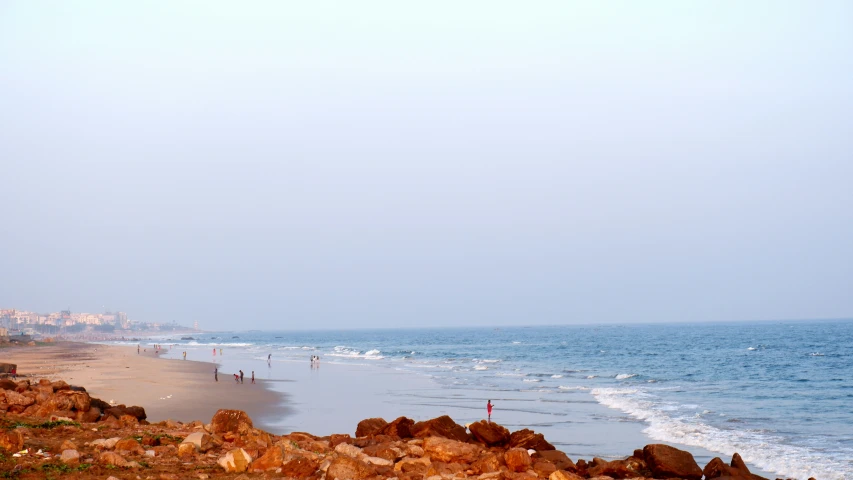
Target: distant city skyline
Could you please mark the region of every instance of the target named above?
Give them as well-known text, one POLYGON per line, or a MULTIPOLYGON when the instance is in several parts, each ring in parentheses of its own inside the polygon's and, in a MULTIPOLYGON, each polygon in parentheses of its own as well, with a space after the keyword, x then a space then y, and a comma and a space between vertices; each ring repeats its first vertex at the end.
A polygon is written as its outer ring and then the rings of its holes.
POLYGON ((31 2, 13 0, 0 3, 0 303, 42 312, 115 306, 146 322, 200 322, 203 329, 318 329, 429 326, 482 326, 853 318, 853 135, 853 3, 841 1, 751 3, 658 1, 635 3, 437 1, 424 6, 381 1, 310 4, 152 1, 143 4, 96 1, 31 2))

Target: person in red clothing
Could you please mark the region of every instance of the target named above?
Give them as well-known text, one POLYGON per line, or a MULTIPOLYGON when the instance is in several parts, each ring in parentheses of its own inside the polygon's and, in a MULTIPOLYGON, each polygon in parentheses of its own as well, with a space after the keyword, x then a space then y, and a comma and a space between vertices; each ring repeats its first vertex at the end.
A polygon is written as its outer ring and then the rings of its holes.
POLYGON ((487 411, 489 423, 491 417, 493 405, 492 405, 490 400, 488 400, 487 405, 487 411))

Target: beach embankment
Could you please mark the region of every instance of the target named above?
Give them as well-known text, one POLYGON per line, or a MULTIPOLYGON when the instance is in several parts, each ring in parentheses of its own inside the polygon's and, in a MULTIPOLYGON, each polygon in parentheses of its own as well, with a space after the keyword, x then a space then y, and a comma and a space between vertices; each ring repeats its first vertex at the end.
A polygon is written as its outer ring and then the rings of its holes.
POLYGON ((244 376, 243 384, 235 382, 233 372, 218 372, 218 382, 214 378, 214 363, 159 358, 156 348, 146 347, 119 346, 74 342, 55 342, 34 347, 22 346, 0 348, 0 362, 14 363, 21 378, 63 380, 72 385, 83 385, 90 395, 113 405, 123 404, 144 406, 148 421, 155 422, 169 419, 186 422, 201 418, 210 418, 218 409, 225 408, 247 411, 261 428, 268 428, 264 420, 288 414, 286 395, 272 390, 260 378, 252 385, 249 376, 244 376))
POLYGON ((208 423, 165 421, 150 424, 142 407, 111 406, 62 380, 4 379, 0 379, 0 453, 0 469, 18 478, 48 478, 65 473, 74 478, 157 478, 170 480, 184 478, 266 478, 270 475, 313 480, 445 480, 471 478, 489 480, 674 479, 723 479, 762 480, 751 473, 737 453, 729 464, 716 457, 702 470, 690 453, 664 444, 649 444, 622 459, 609 461, 598 458, 574 461, 547 441, 543 435, 527 429, 512 432, 497 423, 482 420, 463 427, 447 416, 417 422, 402 416, 390 422, 380 418, 364 419, 356 427, 354 436, 344 433, 321 437, 305 433, 277 435, 256 428, 249 415, 239 410, 218 410, 208 423))

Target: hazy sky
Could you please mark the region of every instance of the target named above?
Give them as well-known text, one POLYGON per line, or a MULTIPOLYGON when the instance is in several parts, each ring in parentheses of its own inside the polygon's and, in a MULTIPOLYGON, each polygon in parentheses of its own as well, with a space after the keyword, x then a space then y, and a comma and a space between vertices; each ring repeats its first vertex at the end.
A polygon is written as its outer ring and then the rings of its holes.
POLYGON ((121 310, 137 321, 199 321, 202 328, 315 328, 735 320, 853 317, 853 2, 718 1, 626 2, 371 1, 311 2, 152 1, 148 2, 2 0, 0 15, 0 307, 46 312, 121 310))

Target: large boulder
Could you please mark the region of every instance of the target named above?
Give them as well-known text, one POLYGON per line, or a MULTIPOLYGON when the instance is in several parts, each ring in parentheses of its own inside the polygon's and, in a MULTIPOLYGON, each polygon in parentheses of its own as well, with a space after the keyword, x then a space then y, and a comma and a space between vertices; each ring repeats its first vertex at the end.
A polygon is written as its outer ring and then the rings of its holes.
POLYGON ((702 469, 699 467, 691 453, 663 444, 651 444, 645 446, 643 450, 645 461, 655 478, 679 478, 687 480, 698 480, 702 478, 703 474, 702 469))
POLYGON ((703 470, 703 473, 706 480, 710 480, 720 478, 729 478, 735 480, 766 480, 765 478, 751 473, 739 454, 735 452, 730 465, 726 465, 724 461, 717 456, 707 464, 703 470))
MULTIPOLYGON (((147 416, 143 407, 137 406, 132 406, 128 407, 123 404, 121 404, 108 408, 102 412, 104 412, 104 417, 113 417, 120 420, 124 416, 132 416, 138 421, 145 420, 147 416)), ((100 403, 94 406, 100 407, 100 403)), ((57 395, 57 398, 64 398, 62 397, 57 395)), ((90 400, 90 406, 92 403, 90 398, 90 400)))
POLYGON ((478 458, 482 450, 479 446, 445 438, 439 437, 429 437, 423 440, 423 447, 425 454, 430 456, 431 459, 443 462, 449 462, 472 463, 478 458))
POLYGON ((475 438, 488 446, 503 446, 508 444, 510 439, 510 432, 504 427, 496 423, 483 420, 470 424, 469 429, 475 438))
POLYGON ((644 461, 633 457, 629 457, 624 460, 605 461, 600 459, 595 460, 601 460, 587 470, 591 477, 601 476, 608 476, 615 479, 623 479, 650 476, 650 474, 644 461))
POLYGON ((252 461, 251 456, 246 451, 241 448, 238 448, 231 450, 217 460, 217 464, 229 473, 240 473, 245 472, 252 461))
POLYGON ((468 440, 470 436, 464 427, 456 423, 449 416, 446 415, 424 421, 415 423, 411 428, 412 435, 417 438, 424 438, 432 436, 442 437, 464 442, 468 440))
POLYGON ((17 383, 9 379, 4 378, 0 378, 0 390, 13 390, 13 391, 17 389, 17 383))
POLYGON ((79 391, 69 390, 56 391, 56 398, 65 398, 67 402, 71 404, 71 409, 78 411, 88 411, 91 407, 91 400, 88 393, 79 391))
POLYGON ((504 457, 507 468, 512 472, 523 472, 528 470, 532 465, 532 461, 527 449, 521 448, 511 448, 505 452, 504 457))
POLYGON ((511 433, 509 443, 510 448, 518 448, 531 449, 539 451, 551 450, 555 450, 554 446, 545 440, 543 434, 539 433, 538 434, 528 428, 511 433))
POLYGON ((490 452, 483 455, 471 465, 471 470, 476 474, 480 474, 498 472, 504 464, 499 457, 494 453, 490 452))
POLYGON ((6 403, 9 405, 16 405, 26 407, 34 404, 36 400, 35 400, 34 396, 26 395, 17 392, 13 390, 6 390, 5 393, 6 403))
POLYGON ((112 452, 102 452, 98 458, 98 463, 105 465, 109 465, 119 467, 124 467, 128 465, 127 460, 119 454, 112 452))
POLYGON ((253 428, 253 423, 249 416, 243 411, 239 410, 221 409, 214 414, 211 423, 211 432, 215 434, 233 433, 239 435, 243 435, 249 433, 253 428))
POLYGON ((280 467, 281 467, 284 461, 284 455, 280 446, 274 446, 267 449, 265 454, 253 461, 249 467, 249 472, 262 472, 275 470, 280 467))
POLYGON ((379 434, 381 430, 387 426, 388 422, 381 418, 371 418, 362 420, 358 423, 355 435, 357 437, 366 437, 379 434))
POLYGON ((377 433, 382 435, 395 436, 403 439, 412 437, 411 428, 415 422, 405 416, 401 416, 380 429, 377 433))
POLYGON ((6 363, 0 363, 0 373, 4 373, 9 374, 18 367, 16 364, 6 363))
POLYGON ((554 464, 557 470, 565 470, 576 474, 578 470, 574 463, 564 452, 557 450, 546 450, 544 451, 538 451, 535 456, 542 459, 550 462, 554 464))
POLYGON ((296 478, 308 478, 316 472, 318 468, 318 462, 314 459, 302 457, 298 457, 283 464, 282 467, 281 475, 285 477, 296 478))
POLYGON ((326 472, 326 478, 329 480, 362 480, 375 475, 375 470, 364 462, 347 456, 340 456, 331 461, 326 472))

